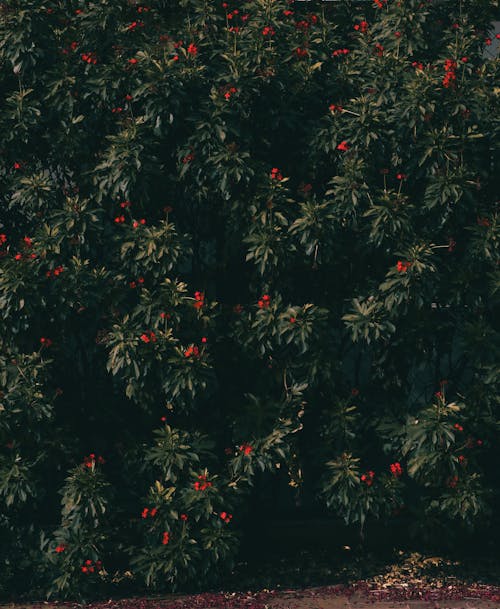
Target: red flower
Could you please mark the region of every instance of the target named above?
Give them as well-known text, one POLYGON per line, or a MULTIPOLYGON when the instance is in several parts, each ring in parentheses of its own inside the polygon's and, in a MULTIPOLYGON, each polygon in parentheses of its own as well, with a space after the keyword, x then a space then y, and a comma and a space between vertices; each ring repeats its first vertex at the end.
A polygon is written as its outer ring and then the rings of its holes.
POLYGON ((455 423, 454 425, 454 429, 455 429, 460 432, 463 432, 463 428, 459 423, 455 423))
POLYGON ((253 447, 247 443, 243 443, 239 448, 240 452, 242 452, 247 456, 249 456, 253 450, 253 447))
POLYGON ((458 458, 459 463, 462 465, 466 465, 467 461, 466 457, 463 455, 459 455, 458 458))
POLYGON ((350 146, 347 142, 348 141, 342 141, 341 143, 336 146, 337 150, 344 151, 345 151, 349 150, 350 146))
POLYGON ((14 162, 13 167, 16 171, 17 170, 21 169, 21 164, 18 162, 14 162))
POLYGON ((87 53, 85 53, 81 55, 81 59, 88 64, 93 64, 94 66, 97 62, 96 58, 95 53, 91 52, 87 53))
POLYGON ((199 357, 200 354, 199 349, 197 346, 191 345, 184 351, 184 355, 186 358, 195 357, 199 357))
POLYGON ((22 255, 21 253, 17 253, 14 257, 15 260, 21 260, 23 256, 22 255))
POLYGON ((303 48, 297 47, 294 52, 298 57, 304 57, 308 55, 308 50, 303 48))
POLYGON ((332 112, 337 112, 341 113, 343 110, 342 106, 333 104, 330 104, 329 106, 329 110, 332 112))
POLYGON ((284 178, 283 177, 279 169, 277 168, 272 168, 270 175, 270 178, 274 180, 280 181, 284 178))
POLYGON ((270 303, 270 296, 266 294, 264 294, 258 302, 258 307, 261 308, 265 308, 269 307, 270 303))
POLYGON ((162 538, 162 543, 163 545, 167 545, 169 543, 170 539, 170 535, 168 532, 164 532, 162 538))
POLYGON ((201 342, 205 344, 206 342, 207 344, 207 339, 206 337, 202 337, 201 340, 201 342))
POLYGON ((342 55, 346 55, 351 51, 348 49, 344 48, 342 49, 338 49, 332 52, 332 57, 337 57, 342 55))
POLYGON ((188 516, 184 513, 182 514, 180 514, 180 518, 182 521, 186 521, 188 520, 188 516))
POLYGON ((401 37, 402 34, 400 33, 402 32, 396 31, 394 34, 395 37, 397 38, 401 37))
POLYGON ((120 206, 122 209, 131 207, 132 203, 131 202, 127 200, 120 203, 120 206))
POLYGON ((390 470, 393 477, 398 478, 402 475, 403 471, 401 466, 399 462, 394 463, 390 465, 390 470))
POLYGON ((454 488, 457 486, 459 479, 456 475, 448 479, 447 484, 448 487, 450 488, 454 488))
POLYGON ((356 397, 358 396, 360 392, 359 389, 355 388, 352 388, 351 391, 351 396, 356 397))
POLYGON ((123 215, 121 215, 114 218, 114 222, 117 224, 124 223, 125 221, 125 216, 123 215))
POLYGON ((397 174, 396 175, 396 179, 400 180, 401 181, 406 179, 407 177, 407 175, 403 173, 399 173, 397 174))
POLYGON ((187 52, 191 55, 196 56, 198 52, 198 49, 196 45, 192 43, 187 47, 187 52))
POLYGON ((294 15, 294 11, 290 10, 283 10, 283 14, 285 17, 289 17, 294 15))
POLYGON ((156 335, 153 331, 149 331, 144 333, 140 336, 140 338, 144 343, 155 342, 157 341, 156 335))
POLYGON ((52 344, 52 340, 49 338, 41 337, 40 339, 40 343, 45 347, 50 347, 52 344))
POLYGON ((363 32, 361 33, 366 33, 368 29, 369 25, 367 21, 364 20, 359 23, 354 25, 354 30, 359 31, 363 32))
POLYGON ((378 8, 383 8, 384 6, 387 2, 387 0, 374 0, 375 3, 378 8))
POLYGON ((262 35, 265 36, 274 36, 275 34, 275 30, 270 26, 265 26, 262 31, 262 35))
POLYGON ((227 524, 231 521, 232 517, 232 515, 227 513, 227 512, 224 511, 219 514, 219 515, 222 520, 227 524))
POLYGON ((376 55, 380 57, 383 56, 384 47, 379 43, 376 43, 375 45, 375 49, 376 55))
POLYGON ((141 518, 146 519, 148 515, 149 511, 149 509, 147 508, 142 509, 141 518))
POLYGON ((373 483, 373 479, 375 474, 374 472, 370 470, 365 474, 361 475, 360 479, 363 482, 368 486, 371 486, 373 483))
POLYGON ((207 489, 205 488, 209 488, 212 487, 212 483, 208 481, 207 480, 207 476, 205 475, 199 475, 198 477, 198 481, 194 482, 193 486, 196 491, 203 491, 207 489))
POLYGON ((133 228, 137 228, 141 225, 145 225, 146 224, 146 220, 143 218, 139 220, 140 221, 134 220, 133 224, 133 228))
POLYGON ((6 244, 7 238, 5 234, 0 234, 0 245, 3 245, 5 242, 6 244))
POLYGON ((138 62, 139 61, 135 58, 130 58, 129 60, 128 58, 128 63, 132 65, 136 65, 138 62))
POLYGON ((200 309, 204 306, 204 292, 196 291, 194 295, 195 301, 193 305, 195 308, 200 309))
POLYGON ((65 545, 61 544, 62 545, 58 545, 55 549, 56 554, 57 553, 61 553, 65 551, 66 547, 65 545))
POLYGON ((486 38, 485 39, 485 45, 490 46, 492 43, 492 39, 488 37, 486 38))
POLYGON ((150 517, 155 517, 156 514, 158 510, 156 509, 158 508, 152 508, 150 511, 150 517))
POLYGON ((289 318, 289 322, 293 324, 296 322, 296 318, 292 316, 292 317, 289 318))
POLYGON ((402 273, 406 273, 411 266, 412 262, 398 260, 396 267, 398 272, 402 273))

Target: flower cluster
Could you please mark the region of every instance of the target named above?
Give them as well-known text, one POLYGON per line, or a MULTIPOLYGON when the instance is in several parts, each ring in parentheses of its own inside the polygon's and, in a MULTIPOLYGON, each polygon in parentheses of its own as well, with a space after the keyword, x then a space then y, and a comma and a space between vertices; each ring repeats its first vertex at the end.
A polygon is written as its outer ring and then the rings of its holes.
POLYGON ((262 309, 263 308, 268 308, 270 304, 270 297, 268 294, 264 294, 258 301, 258 307, 262 309))
POLYGON ((349 150, 350 146, 347 141, 344 140, 337 145, 337 150, 341 151, 345 151, 349 150))
POLYGON ((402 476, 403 470, 401 465, 399 462, 395 462, 390 465, 390 469, 391 473, 394 478, 398 478, 402 476))
POLYGON ((195 309, 201 309, 204 305, 204 300, 205 296, 204 292, 198 291, 196 291, 194 295, 195 301, 193 305, 195 309))
POLYGON ((262 31, 262 35, 265 37, 271 37, 275 35, 275 31, 273 27, 269 26, 265 26, 262 31))
POLYGON ((146 343, 155 342, 157 341, 157 337, 153 331, 148 331, 141 334, 140 338, 142 342, 146 343))
POLYGON ((373 484, 373 480, 376 473, 370 470, 364 474, 361 475, 360 480, 369 487, 373 484))
POLYGON ((236 87, 227 85, 229 86, 224 87, 223 90, 223 95, 227 102, 228 101, 229 101, 233 94, 234 95, 238 91, 236 87))
POLYGON ((157 512, 157 508, 153 508, 149 509, 150 508, 144 508, 141 513, 141 518, 144 519, 149 518, 147 517, 153 518, 155 517, 157 512))
POLYGON ((240 445, 239 449, 244 455, 249 456, 253 450, 253 448, 250 444, 246 443, 242 443, 244 444, 240 445))
POLYGON ((346 55, 350 53, 350 50, 346 48, 341 48, 343 49, 337 49, 332 52, 332 57, 338 57, 344 55, 346 55))
POLYGON ((141 21, 133 21, 126 27, 127 31, 134 31, 135 29, 144 27, 144 23, 141 21))
POLYGON ((95 53, 91 52, 87 53, 83 53, 81 56, 82 61, 86 62, 87 64, 91 64, 95 65, 97 63, 97 59, 95 53))
POLYGON ((95 467, 96 463, 100 464, 104 464, 105 462, 104 458, 101 456, 96 456, 93 452, 89 455, 84 457, 83 464, 84 467, 91 468, 95 467))
POLYGON ((228 514, 228 513, 224 511, 219 514, 219 515, 222 520, 227 524, 231 521, 233 517, 232 514, 228 514))
POLYGON ((98 572, 102 567, 102 562, 99 560, 94 563, 91 559, 87 559, 81 567, 81 572, 87 574, 93 573, 97 570, 98 572))
POLYGON ((53 343, 51 339, 50 338, 42 337, 41 336, 40 341, 41 345, 44 347, 50 347, 53 343))
POLYGON ((139 285, 145 284, 144 283, 145 281, 143 277, 139 277, 137 280, 138 281, 133 281, 129 282, 129 287, 133 289, 135 289, 139 283, 139 285))
POLYGON ((55 551, 55 552, 59 554, 60 553, 64 552, 66 550, 66 546, 64 544, 60 544, 56 546, 55 551))
POLYGON ((140 225, 144 225, 146 224, 146 220, 143 218, 137 221, 138 220, 135 220, 133 222, 133 228, 135 229, 139 227, 140 225))
POLYGON ((64 266, 60 265, 51 270, 46 271, 46 275, 48 278, 53 277, 59 276, 64 270, 64 266))
POLYGON ((193 358, 199 357, 200 353, 199 348, 195 345, 190 345, 184 352, 184 356, 187 358, 195 357, 193 358))
POLYGON ((162 535, 162 543, 163 545, 167 545, 168 544, 170 540, 170 536, 169 532, 164 531, 162 535))
POLYGON ((273 167, 270 173, 270 178, 273 180, 280 181, 284 178, 283 177, 279 169, 275 167, 274 169, 273 167))
POLYGON ((308 55, 308 51, 306 48, 298 47, 294 50, 294 52, 298 58, 302 58, 307 56, 308 55))
POLYGON ((354 26, 354 30, 359 31, 362 33, 366 33, 368 29, 369 25, 367 21, 363 20, 358 24, 355 24, 354 26))
POLYGON ((198 477, 198 481, 194 482, 193 486, 196 491, 203 491, 207 489, 208 488, 212 487, 212 482, 208 481, 207 480, 207 476, 205 475, 199 475, 198 477))
POLYGON ((456 61, 450 59, 446 59, 444 65, 445 75, 443 78, 442 83, 445 88, 450 88, 455 86, 456 76, 456 71, 457 65, 456 61))
POLYGON ((406 273, 411 266, 412 263, 408 261, 404 261, 398 260, 396 266, 398 272, 401 273, 406 273))

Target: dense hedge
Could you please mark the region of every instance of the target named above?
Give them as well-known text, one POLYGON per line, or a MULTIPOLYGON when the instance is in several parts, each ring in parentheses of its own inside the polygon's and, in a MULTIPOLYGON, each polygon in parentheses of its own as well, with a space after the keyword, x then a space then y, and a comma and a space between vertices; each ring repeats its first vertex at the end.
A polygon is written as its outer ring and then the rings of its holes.
POLYGON ((229 568, 237 552, 238 531, 261 472, 273 472, 294 495, 364 528, 366 519, 392 519, 405 512, 421 535, 487 523, 498 500, 498 322, 493 313, 498 300, 499 61, 489 53, 495 2, 422 0, 355 2, 153 0, 148 5, 116 0, 9 0, 0 4, 0 310, 0 590, 3 596, 25 592, 28 573, 33 593, 89 598, 123 582, 163 589, 207 581, 229 568))

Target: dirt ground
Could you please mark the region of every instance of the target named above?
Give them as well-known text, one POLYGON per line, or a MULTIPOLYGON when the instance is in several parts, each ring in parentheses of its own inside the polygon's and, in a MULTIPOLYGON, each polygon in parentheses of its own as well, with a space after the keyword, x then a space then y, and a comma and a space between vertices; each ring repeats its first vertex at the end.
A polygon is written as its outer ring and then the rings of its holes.
POLYGON ((154 599, 138 598, 134 599, 112 600, 86 605, 59 603, 12 604, 0 605, 0 609, 500 609, 500 589, 489 586, 451 587, 438 589, 424 588, 420 590, 403 586, 377 589, 372 587, 362 589, 339 587, 310 588, 303 590, 264 591, 253 593, 210 593, 186 596, 176 595, 154 599))

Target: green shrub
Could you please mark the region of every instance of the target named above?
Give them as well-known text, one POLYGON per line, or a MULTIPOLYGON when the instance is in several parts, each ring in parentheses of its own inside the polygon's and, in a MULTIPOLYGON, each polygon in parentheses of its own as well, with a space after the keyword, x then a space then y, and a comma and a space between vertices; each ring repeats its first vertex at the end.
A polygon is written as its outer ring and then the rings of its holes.
POLYGON ((247 502, 265 472, 286 481, 308 506, 320 506, 365 530, 367 520, 391 520, 404 508, 420 534, 486 525, 498 500, 498 327, 495 316, 498 294, 499 61, 491 50, 495 1, 441 2, 428 0, 335 2, 157 0, 148 4, 112 1, 9 0, 0 5, 0 150, 0 572, 0 593, 6 597, 23 593, 89 598, 123 585, 160 590, 206 584, 231 567, 237 555, 239 533, 250 516, 247 502), (30 592, 24 584, 38 564, 30 592))

